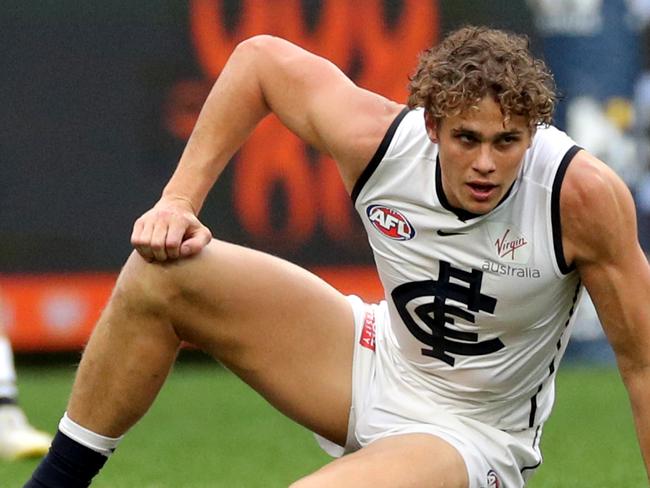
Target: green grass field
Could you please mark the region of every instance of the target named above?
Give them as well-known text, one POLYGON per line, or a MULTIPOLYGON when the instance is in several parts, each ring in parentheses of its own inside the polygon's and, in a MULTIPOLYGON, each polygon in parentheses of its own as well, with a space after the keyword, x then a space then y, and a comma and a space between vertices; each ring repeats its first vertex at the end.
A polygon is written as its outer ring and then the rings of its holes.
MULTIPOLYGON (((151 411, 128 435, 92 486, 114 488, 284 487, 294 480, 326 463, 329 458, 320 451, 309 432, 284 418, 232 375, 210 362, 185 359, 179 362, 151 411)), ((608 368, 582 369, 568 365, 562 369, 558 381, 558 396, 554 414, 546 426, 542 445, 546 460, 530 484, 530 488, 594 488, 603 487, 632 488, 648 486, 637 445, 626 395, 616 370, 608 368)), ((34 424, 53 430, 65 406, 75 367, 72 361, 62 364, 59 360, 54 364, 18 364, 21 401, 34 424)), ((15 463, 0 463, 0 488, 20 487, 36 465, 37 461, 22 461, 15 463)))

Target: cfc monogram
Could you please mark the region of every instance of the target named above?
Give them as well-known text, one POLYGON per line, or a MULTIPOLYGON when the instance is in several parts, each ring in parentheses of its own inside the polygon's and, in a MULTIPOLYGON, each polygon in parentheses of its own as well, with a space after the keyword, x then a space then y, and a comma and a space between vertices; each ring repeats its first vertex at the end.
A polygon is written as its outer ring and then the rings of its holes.
POLYGON ((482 312, 493 313, 497 302, 496 298, 481 293, 483 272, 474 268, 469 272, 451 266, 448 262, 440 261, 439 275, 437 280, 429 280, 406 283, 395 288, 391 294, 393 301, 400 316, 407 328, 415 338, 426 346, 421 351, 423 355, 436 358, 454 367, 456 359, 453 355, 468 356, 486 355, 502 349, 505 345, 497 338, 479 341, 478 333, 462 331, 450 328, 447 324, 454 325, 457 318, 474 325, 477 313, 482 312), (456 303, 466 305, 462 309, 456 303), (420 323, 430 330, 425 330, 420 323))

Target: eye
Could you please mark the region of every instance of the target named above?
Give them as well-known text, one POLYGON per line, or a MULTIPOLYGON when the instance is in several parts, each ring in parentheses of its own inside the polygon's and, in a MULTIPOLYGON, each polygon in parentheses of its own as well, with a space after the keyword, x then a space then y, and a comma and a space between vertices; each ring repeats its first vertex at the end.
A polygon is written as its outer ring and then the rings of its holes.
POLYGON ((498 146, 508 146, 517 143, 520 139, 520 137, 516 135, 504 135, 503 137, 499 138, 496 142, 498 146))
POLYGON ((460 133, 456 135, 456 139, 465 144, 472 144, 478 142, 478 141, 477 137, 472 134, 468 133, 460 133))

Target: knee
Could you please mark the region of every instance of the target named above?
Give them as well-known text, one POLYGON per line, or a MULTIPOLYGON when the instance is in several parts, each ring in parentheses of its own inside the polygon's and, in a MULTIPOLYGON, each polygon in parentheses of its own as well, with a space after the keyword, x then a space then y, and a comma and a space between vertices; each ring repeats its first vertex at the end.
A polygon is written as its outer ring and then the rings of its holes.
POLYGON ((182 310, 191 312, 201 303, 208 287, 205 277, 208 269, 215 268, 209 265, 218 253, 212 252, 218 247, 218 243, 213 241, 202 252, 195 256, 162 263, 155 262, 151 263, 147 261, 135 251, 130 255, 119 276, 110 301, 117 302, 131 310, 153 313, 157 316, 172 318, 176 311, 182 310))
POLYGON ((116 283, 110 300, 110 304, 126 310, 131 313, 137 312, 155 314, 159 316, 164 315, 168 312, 171 304, 175 302, 180 293, 180 286, 176 273, 170 272, 170 264, 150 263, 143 259, 135 250, 129 258, 122 269, 116 283))

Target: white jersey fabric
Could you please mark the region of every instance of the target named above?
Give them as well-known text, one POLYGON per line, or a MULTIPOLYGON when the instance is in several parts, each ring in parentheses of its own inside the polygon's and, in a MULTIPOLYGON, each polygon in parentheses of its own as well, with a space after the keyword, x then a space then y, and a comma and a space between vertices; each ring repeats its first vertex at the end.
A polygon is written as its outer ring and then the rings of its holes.
POLYGON ((426 134, 423 110, 404 110, 393 122, 374 157, 353 189, 352 197, 366 229, 384 290, 390 318, 385 342, 403 381, 449 412, 482 422, 499 429, 512 432, 536 427, 548 419, 554 399, 554 380, 557 367, 565 350, 575 316, 575 307, 582 290, 578 275, 564 260, 559 221, 559 191, 566 168, 579 149, 567 135, 553 127, 539 127, 527 152, 515 183, 497 207, 486 215, 475 215, 450 207, 441 186, 437 147, 426 134))

